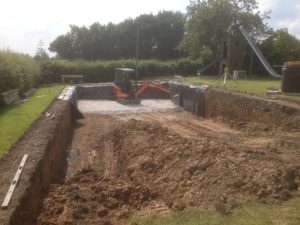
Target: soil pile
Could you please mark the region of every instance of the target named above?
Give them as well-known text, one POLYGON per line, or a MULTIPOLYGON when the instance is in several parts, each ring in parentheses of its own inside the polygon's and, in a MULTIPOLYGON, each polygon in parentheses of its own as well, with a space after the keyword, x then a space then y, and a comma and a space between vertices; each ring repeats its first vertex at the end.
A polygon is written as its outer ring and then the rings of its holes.
POLYGON ((113 116, 87 118, 84 125, 76 131, 74 138, 79 134, 86 135, 88 130, 93 129, 88 139, 82 139, 78 146, 86 146, 84 150, 93 153, 90 161, 82 168, 67 178, 63 184, 52 185, 51 189, 43 204, 41 213, 38 219, 38 224, 126 224, 132 216, 142 216, 152 213, 164 213, 191 208, 211 208, 223 213, 230 213, 234 207, 243 202, 252 201, 267 202, 276 202, 289 199, 296 192, 300 184, 300 159, 298 134, 264 129, 251 132, 251 129, 232 130, 221 124, 204 120, 198 120, 186 113, 174 113, 172 117, 163 114, 147 115, 141 115, 136 119, 113 116))

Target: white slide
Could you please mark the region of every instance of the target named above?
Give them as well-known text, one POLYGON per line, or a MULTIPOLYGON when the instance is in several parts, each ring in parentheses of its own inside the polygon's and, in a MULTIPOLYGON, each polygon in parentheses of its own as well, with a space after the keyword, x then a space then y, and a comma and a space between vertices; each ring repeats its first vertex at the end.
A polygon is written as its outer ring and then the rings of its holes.
POLYGON ((255 43, 247 33, 243 27, 241 25, 239 28, 241 32, 245 38, 247 42, 255 53, 258 58, 270 75, 277 78, 281 78, 281 74, 280 76, 271 66, 255 43))

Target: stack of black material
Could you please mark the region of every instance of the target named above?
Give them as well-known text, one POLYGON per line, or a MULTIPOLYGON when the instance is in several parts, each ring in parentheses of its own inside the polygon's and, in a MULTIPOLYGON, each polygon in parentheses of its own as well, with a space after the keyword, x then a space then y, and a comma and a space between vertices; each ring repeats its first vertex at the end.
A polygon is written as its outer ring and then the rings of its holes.
POLYGON ((282 92, 287 93, 300 93, 300 65, 298 66, 292 66, 286 65, 282 70, 282 82, 281 86, 282 92))
POLYGON ((93 100, 98 99, 113 100, 115 99, 114 90, 114 85, 112 84, 96 84, 98 85, 91 84, 93 85, 89 85, 77 86, 76 89, 78 97, 78 99, 88 99, 93 100))
POLYGON ((190 85, 172 82, 168 82, 168 86, 171 90, 173 95, 172 99, 174 103, 180 106, 186 111, 192 112, 194 114, 198 116, 204 117, 204 97, 205 87, 190 85))

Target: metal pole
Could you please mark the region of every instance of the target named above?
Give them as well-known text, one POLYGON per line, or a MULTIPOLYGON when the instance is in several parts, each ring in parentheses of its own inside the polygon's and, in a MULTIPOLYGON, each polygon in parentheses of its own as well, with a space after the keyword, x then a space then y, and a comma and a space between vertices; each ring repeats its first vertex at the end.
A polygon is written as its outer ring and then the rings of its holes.
POLYGON ((146 28, 152 27, 159 24, 166 22, 164 21, 160 21, 154 24, 143 26, 141 27, 140 28, 138 24, 137 28, 137 32, 136 36, 137 34, 136 43, 136 75, 135 80, 136 78, 136 88, 137 86, 138 71, 138 67, 139 53, 139 34, 140 30, 142 30, 146 28))
POLYGON ((136 46, 136 68, 135 81, 135 85, 137 89, 138 70, 138 66, 139 50, 139 26, 137 27, 137 31, 136 46))
POLYGON ((251 58, 249 72, 249 78, 252 74, 253 60, 253 56, 254 54, 253 49, 251 53, 251 58))

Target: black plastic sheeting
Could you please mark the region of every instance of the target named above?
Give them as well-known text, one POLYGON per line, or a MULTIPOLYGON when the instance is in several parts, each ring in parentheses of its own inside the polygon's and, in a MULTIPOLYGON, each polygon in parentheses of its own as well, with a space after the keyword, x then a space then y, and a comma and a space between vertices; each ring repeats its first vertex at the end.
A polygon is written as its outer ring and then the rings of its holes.
POLYGON ((113 100, 115 99, 114 92, 114 86, 111 82, 110 84, 100 84, 94 85, 96 84, 77 86, 76 88, 78 99, 87 99, 94 100, 98 99, 109 100, 113 100))
POLYGON ((61 92, 57 98, 58 100, 69 101, 71 104, 71 110, 72 120, 80 119, 84 118, 83 114, 78 110, 77 101, 77 90, 75 86, 66 86, 62 92, 61 92))
POLYGON ((198 116, 204 117, 204 93, 206 89, 205 87, 198 86, 172 82, 168 82, 168 88, 171 89, 172 95, 173 95, 172 99, 174 103, 180 106, 186 111, 190 112, 198 116))

